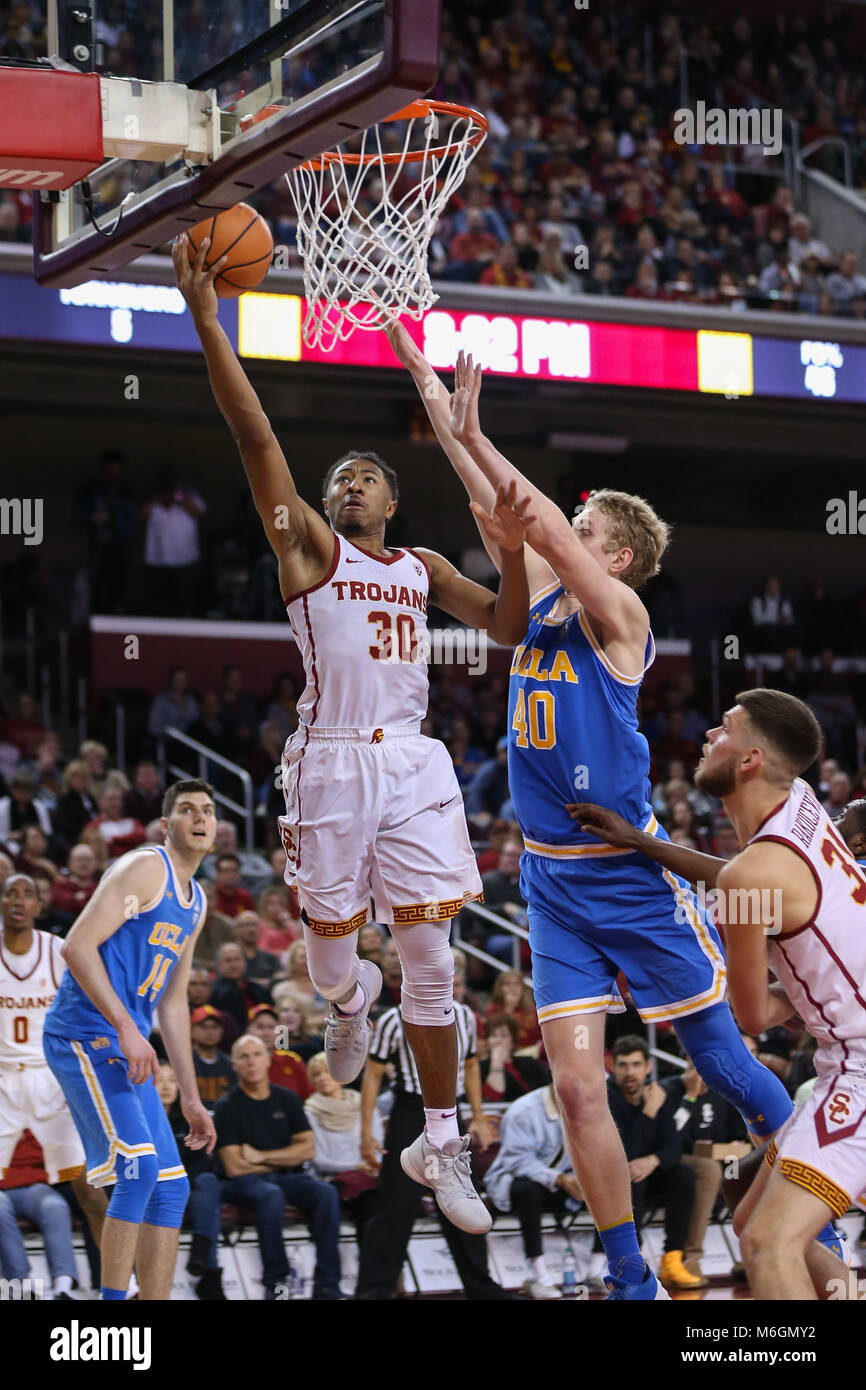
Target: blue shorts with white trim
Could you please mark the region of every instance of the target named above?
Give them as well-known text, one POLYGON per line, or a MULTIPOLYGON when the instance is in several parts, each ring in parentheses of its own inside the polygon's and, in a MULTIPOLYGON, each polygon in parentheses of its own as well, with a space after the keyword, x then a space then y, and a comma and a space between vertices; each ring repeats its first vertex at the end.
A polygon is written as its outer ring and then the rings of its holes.
POLYGON ((85 1149, 88 1184, 99 1187, 113 1184, 124 1164, 138 1155, 155 1154, 159 1168, 159 1182, 186 1176, 167 1115, 151 1078, 136 1086, 127 1077, 129 1066, 116 1041, 102 1037, 68 1040, 45 1032, 43 1046, 47 1063, 62 1089, 85 1149))
POLYGON ((641 854, 557 857, 526 851, 521 858, 521 893, 527 902, 534 992, 540 1021, 600 1011, 623 1012, 624 1006, 615 979, 622 970, 643 1021, 674 1020, 717 1004, 725 994, 725 968, 721 939, 687 883, 641 854))

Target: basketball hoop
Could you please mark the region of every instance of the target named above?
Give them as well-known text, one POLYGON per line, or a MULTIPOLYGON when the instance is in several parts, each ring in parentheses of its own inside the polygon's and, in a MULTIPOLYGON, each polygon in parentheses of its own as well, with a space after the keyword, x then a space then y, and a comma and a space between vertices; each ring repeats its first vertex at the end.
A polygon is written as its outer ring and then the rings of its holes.
POLYGON ((463 180, 469 164, 487 137, 488 120, 476 110, 450 103, 418 100, 361 134, 360 150, 351 154, 338 147, 296 167, 285 176, 297 211, 297 246, 302 259, 308 309, 303 331, 306 344, 327 352, 357 329, 378 330, 384 317, 396 319, 407 313, 418 321, 437 300, 428 275, 427 256, 432 234, 447 202, 463 180), (383 127, 398 121, 407 123, 401 150, 383 148, 383 127))

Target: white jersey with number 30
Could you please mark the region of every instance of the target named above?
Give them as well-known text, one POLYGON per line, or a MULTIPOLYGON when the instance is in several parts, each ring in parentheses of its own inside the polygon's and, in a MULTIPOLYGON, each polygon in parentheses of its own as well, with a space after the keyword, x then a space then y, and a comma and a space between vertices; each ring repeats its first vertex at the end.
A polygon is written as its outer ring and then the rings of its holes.
POLYGON ((402 549, 380 558, 335 534, 333 559, 327 575, 317 585, 289 599, 287 610, 303 661, 307 684, 297 707, 301 723, 312 727, 358 729, 417 724, 427 715, 428 693, 427 660, 427 610, 430 577, 426 564, 414 552, 402 549))
POLYGON ((800 1018, 819 1043, 814 1062, 819 1077, 843 1073, 866 1077, 866 875, 807 783, 797 778, 786 801, 767 819, 750 842, 777 841, 794 850, 809 865, 819 894, 813 919, 795 931, 769 937, 769 962, 800 1018))
POLYGON ((0 929, 0 1066, 27 1064, 45 1064, 42 1042, 44 1020, 66 967, 60 953, 62 941, 48 932, 34 930, 31 950, 23 956, 10 953, 0 929))

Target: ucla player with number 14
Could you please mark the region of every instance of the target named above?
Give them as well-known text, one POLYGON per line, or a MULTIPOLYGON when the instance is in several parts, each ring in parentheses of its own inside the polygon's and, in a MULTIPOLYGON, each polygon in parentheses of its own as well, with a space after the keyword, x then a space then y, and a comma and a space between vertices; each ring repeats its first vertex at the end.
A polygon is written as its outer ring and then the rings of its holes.
MULTIPOLYGON (((700 1075, 741 1111, 753 1136, 768 1137, 785 1121, 793 1108, 782 1083, 748 1053, 725 1001, 725 968, 721 943, 686 882, 642 855, 601 845, 572 820, 566 805, 582 798, 614 807, 632 824, 666 838, 648 803, 648 748, 635 716, 638 689, 655 652, 648 615, 635 589, 657 571, 668 529, 643 499, 611 491, 594 493, 572 526, 558 507, 512 466, 482 434, 478 418, 481 371, 459 356, 452 400, 401 325, 386 329, 397 356, 411 372, 441 444, 475 504, 484 507, 497 487, 514 485, 535 516, 527 531, 526 563, 531 595, 529 630, 512 663, 509 705, 509 786, 525 845, 520 884, 528 904, 534 987, 546 1052, 553 1072, 572 1162, 609 1259, 611 1298, 647 1300, 667 1297, 641 1256, 631 1209, 629 1166, 607 1104, 603 1054, 606 1013, 624 1010, 615 979, 622 969, 644 1021, 670 1020, 700 1075)), ((676 1286, 696 1284, 676 1250, 664 1255, 661 1276, 676 1286)))
POLYGON ((148 1040, 155 1008, 165 1048, 177 1077, 182 1110, 190 1128, 186 1146, 211 1152, 217 1140, 212 1118, 199 1099, 191 1051, 187 988, 195 942, 206 913, 206 899, 193 876, 215 841, 216 822, 212 787, 200 780, 175 782, 167 791, 163 803, 164 846, 148 846, 123 856, 105 875, 63 944, 62 952, 67 968, 44 1024, 44 1057, 64 1092, 85 1149, 89 1184, 113 1187, 101 1243, 103 1300, 124 1300, 135 1263, 142 1301, 167 1300, 170 1296, 180 1228, 189 1193, 189 1182, 155 1084, 159 1061, 148 1040))

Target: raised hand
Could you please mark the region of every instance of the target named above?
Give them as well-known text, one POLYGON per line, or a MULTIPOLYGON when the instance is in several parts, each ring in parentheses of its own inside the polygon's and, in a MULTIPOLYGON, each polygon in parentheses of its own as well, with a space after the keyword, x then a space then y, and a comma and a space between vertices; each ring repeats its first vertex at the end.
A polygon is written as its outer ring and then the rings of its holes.
POLYGON ((475 365, 471 355, 467 358, 461 349, 458 356, 455 372, 455 388, 450 400, 451 411, 450 420, 451 433, 458 442, 464 442, 471 437, 480 434, 478 403, 482 380, 482 372, 480 367, 475 365))
POLYGON ((516 496, 516 483, 513 479, 507 489, 501 485, 498 489, 492 512, 488 513, 480 503, 472 501, 470 507, 486 537, 502 551, 519 551, 525 542, 527 530, 535 518, 525 512, 530 500, 529 495, 517 503, 516 496))
POLYGON ((186 234, 176 238, 172 248, 172 256, 177 284, 195 319, 199 320, 217 317, 218 299, 214 286, 214 279, 225 263, 227 257, 222 257, 209 271, 205 266, 205 260, 210 243, 209 237, 203 239, 194 261, 190 263, 188 250, 189 244, 186 234))

